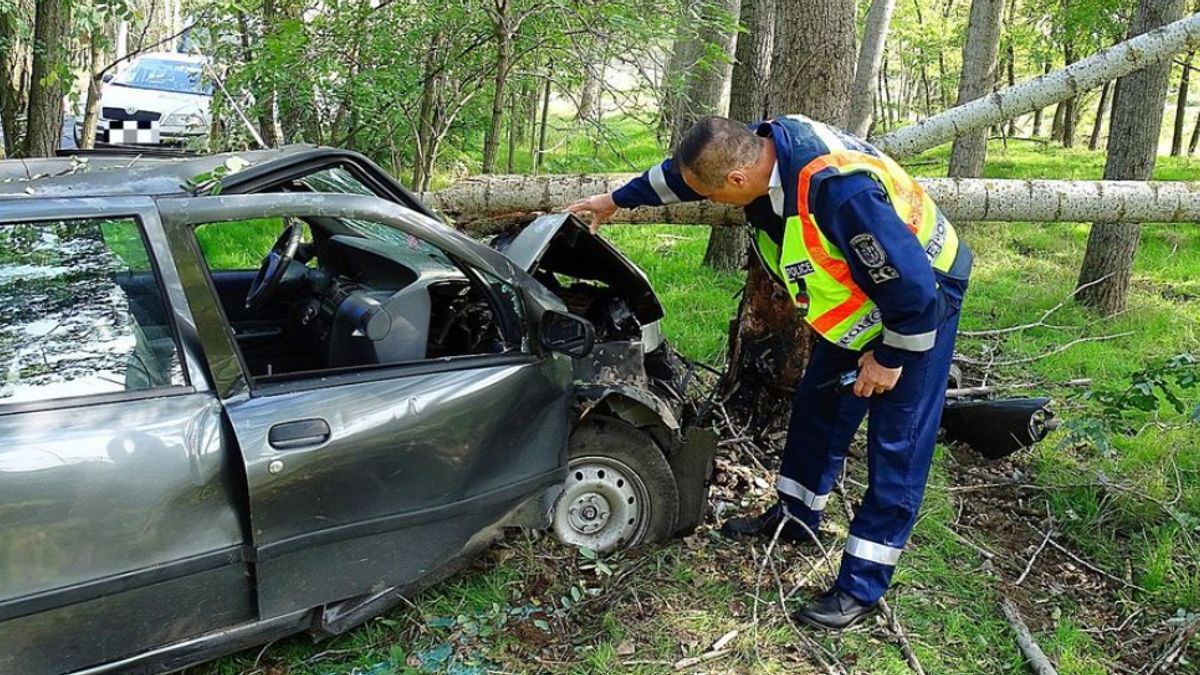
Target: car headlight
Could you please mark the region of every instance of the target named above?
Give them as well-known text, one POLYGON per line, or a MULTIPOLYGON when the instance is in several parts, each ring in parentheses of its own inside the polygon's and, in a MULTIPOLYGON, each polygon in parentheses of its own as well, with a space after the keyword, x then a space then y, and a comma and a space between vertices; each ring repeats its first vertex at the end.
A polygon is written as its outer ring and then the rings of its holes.
POLYGON ((193 127, 203 127, 207 124, 203 117, 197 114, 191 113, 179 113, 167 115, 163 121, 163 126, 192 128, 193 127))

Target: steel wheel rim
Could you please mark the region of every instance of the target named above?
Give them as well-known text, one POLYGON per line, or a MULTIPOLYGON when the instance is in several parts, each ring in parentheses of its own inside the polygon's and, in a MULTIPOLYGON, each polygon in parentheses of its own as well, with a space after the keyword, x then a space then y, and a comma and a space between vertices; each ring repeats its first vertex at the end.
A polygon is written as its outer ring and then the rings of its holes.
POLYGON ((627 464, 609 457, 590 456, 575 458, 570 461, 567 479, 554 511, 553 530, 558 540, 571 545, 590 548, 598 552, 606 552, 640 541, 648 525, 649 497, 644 482, 627 464))

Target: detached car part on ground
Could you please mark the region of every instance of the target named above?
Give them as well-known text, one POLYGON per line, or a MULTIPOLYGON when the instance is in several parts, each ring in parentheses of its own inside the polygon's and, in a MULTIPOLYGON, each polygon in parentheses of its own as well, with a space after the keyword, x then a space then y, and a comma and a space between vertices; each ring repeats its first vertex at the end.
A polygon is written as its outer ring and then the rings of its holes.
POLYGON ((489 248, 452 230, 374 164, 352 152, 296 147, 228 156, 170 159, 115 156, 0 164, 0 360, 6 374, 0 389, 0 673, 163 672, 300 631, 337 634, 396 605, 404 595, 444 577, 510 527, 550 529, 563 541, 607 551, 690 531, 702 518, 715 438, 688 425, 684 368, 660 333, 661 306, 641 271, 570 216, 547 216, 489 248), (238 228, 266 227, 276 239, 258 270, 222 268, 212 247, 236 221, 238 228))

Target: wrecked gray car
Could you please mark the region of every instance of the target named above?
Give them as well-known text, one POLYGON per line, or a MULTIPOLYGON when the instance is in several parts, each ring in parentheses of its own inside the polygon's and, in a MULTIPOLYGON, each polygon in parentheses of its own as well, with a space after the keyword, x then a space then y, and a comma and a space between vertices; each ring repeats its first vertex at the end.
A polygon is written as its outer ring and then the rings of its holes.
POLYGON ((336 634, 388 609, 414 590, 444 577, 511 527, 548 529, 565 542, 608 552, 692 530, 702 518, 714 444, 710 433, 688 428, 686 369, 661 335, 662 308, 641 271, 569 215, 545 216, 484 246, 446 226, 410 193, 359 154, 327 149, 295 147, 230 156, 188 158, 119 156, 0 162, 0 606, 0 673, 165 672, 292 633, 336 634))

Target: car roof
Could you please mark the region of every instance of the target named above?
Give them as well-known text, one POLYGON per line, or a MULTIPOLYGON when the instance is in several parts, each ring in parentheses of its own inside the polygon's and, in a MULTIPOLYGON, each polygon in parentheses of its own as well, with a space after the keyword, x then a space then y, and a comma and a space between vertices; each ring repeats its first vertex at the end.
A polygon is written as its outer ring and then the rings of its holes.
POLYGON ((74 152, 66 156, 51 158, 0 160, 0 201, 39 198, 144 196, 155 197, 213 194, 211 178, 236 166, 219 180, 221 193, 255 192, 300 173, 337 165, 355 165, 368 174, 383 196, 437 220, 442 220, 415 195, 363 155, 349 150, 300 144, 277 148, 206 155, 191 155, 154 149, 143 152, 127 149, 74 152), (199 191, 194 186, 205 182, 210 186, 199 191))

